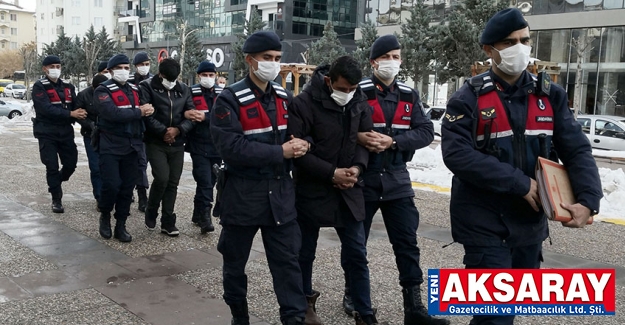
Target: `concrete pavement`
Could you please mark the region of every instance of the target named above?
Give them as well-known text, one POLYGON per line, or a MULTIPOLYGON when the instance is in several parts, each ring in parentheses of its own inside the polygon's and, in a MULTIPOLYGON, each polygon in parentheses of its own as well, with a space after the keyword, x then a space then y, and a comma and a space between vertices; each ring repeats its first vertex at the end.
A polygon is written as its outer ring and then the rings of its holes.
MULTIPOLYGON (((221 256, 215 249, 220 228, 214 233, 204 236, 190 223, 194 186, 190 164, 186 162, 176 206, 181 237, 173 238, 145 230, 142 215, 133 204, 128 226, 134 242, 127 244, 101 239, 97 232, 97 214, 91 194, 87 161, 80 135, 76 139, 79 149, 79 166, 74 176, 64 185, 66 214, 53 214, 50 210, 50 201, 45 182, 45 168, 39 161, 36 139, 32 139, 30 120, 4 124, 0 137, 0 311, 0 324, 230 324, 229 310, 221 298, 221 256)), ((518 317, 516 324, 625 324, 623 302, 625 295, 625 251, 622 240, 625 227, 596 222, 592 227, 576 230, 553 226, 551 230, 553 245, 545 244, 545 267, 586 268, 590 267, 613 268, 617 269, 617 317, 518 317)), ((442 249, 443 244, 452 242, 449 228, 448 195, 418 190, 414 199, 422 215, 419 236, 423 268, 462 268, 462 248, 458 243, 442 249)), ((374 221, 369 249, 373 302, 379 310, 379 319, 402 325, 402 300, 391 246, 388 241, 382 220, 378 215, 374 221)), ((313 280, 315 289, 322 292, 317 308, 326 324, 354 324, 340 309, 343 281, 339 261, 340 242, 332 229, 324 229, 321 233, 313 280)), ((257 238, 248 267, 250 309, 255 324, 279 324, 278 309, 261 241, 257 238)), ((449 317, 453 324, 468 324, 469 317, 449 317)))

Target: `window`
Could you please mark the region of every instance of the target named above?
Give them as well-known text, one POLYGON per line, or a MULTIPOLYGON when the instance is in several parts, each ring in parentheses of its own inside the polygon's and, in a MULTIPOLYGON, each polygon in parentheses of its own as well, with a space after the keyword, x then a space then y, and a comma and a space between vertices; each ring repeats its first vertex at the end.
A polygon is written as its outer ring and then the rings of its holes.
POLYGON ((2 28, 1 30, 1 34, 3 34, 4 36, 5 32, 5 28, 2 28))
POLYGON ((103 0, 94 0, 94 7, 103 7, 103 0))
POLYGON ((2 42, 1 44, 1 48, 4 49, 5 47, 6 42, 2 42))
POLYGON ((582 131, 587 134, 590 134, 591 123, 590 119, 586 118, 578 118, 577 120, 580 124, 582 128, 582 131))
POLYGON ((13 49, 17 49, 18 47, 18 46, 17 42, 11 42, 10 44, 10 48, 13 49))
POLYGON ((95 28, 99 28, 99 27, 103 26, 103 18, 101 17, 94 17, 94 26, 95 28))
POLYGON ((17 29, 18 28, 11 28, 11 35, 16 35, 18 34, 17 29))
POLYGON ((17 14, 10 14, 10 20, 13 21, 17 21, 17 14))
POLYGON ((80 0, 72 0, 71 2, 72 6, 76 7, 80 7, 81 5, 80 0))
POLYGON ((41 20, 44 20, 45 18, 45 13, 41 13, 41 20))
POLYGON ((601 136, 621 138, 625 138, 625 131, 620 127, 614 123, 609 121, 597 119, 595 123, 595 134, 601 136))
POLYGON ((73 16, 72 19, 72 25, 79 25, 81 24, 80 19, 80 17, 78 16, 73 16))
POLYGON ((5 19, 5 13, 0 13, 0 20, 4 21, 5 19))

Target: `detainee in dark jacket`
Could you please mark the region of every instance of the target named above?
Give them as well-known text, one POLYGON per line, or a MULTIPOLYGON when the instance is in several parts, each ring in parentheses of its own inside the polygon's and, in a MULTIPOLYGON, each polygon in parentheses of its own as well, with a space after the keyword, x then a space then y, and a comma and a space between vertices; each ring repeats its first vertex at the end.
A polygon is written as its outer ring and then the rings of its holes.
POLYGON ((326 65, 317 68, 309 84, 293 101, 289 108, 288 132, 298 138, 311 138, 311 149, 305 156, 295 159, 294 177, 296 184, 296 205, 302 238, 299 260, 302 273, 304 291, 309 301, 306 324, 322 324, 315 310, 315 303, 320 293, 312 289, 312 273, 320 227, 334 227, 341 241, 341 255, 349 262, 348 272, 351 286, 357 324, 378 324, 371 305, 369 272, 363 223, 365 216, 365 205, 361 175, 365 170, 369 157, 368 151, 357 143, 359 133, 372 130, 371 111, 364 95, 358 85, 363 77, 358 62, 350 56, 344 56, 335 60, 331 66, 326 65))
POLYGON ((98 114, 97 124, 99 132, 93 134, 99 137, 97 149, 99 154, 99 166, 102 179, 101 197, 98 205, 101 210, 99 232, 103 238, 108 239, 113 236, 121 242, 129 242, 133 239, 126 229, 126 220, 129 215, 133 189, 138 173, 137 161, 139 153, 143 146, 142 137, 145 129, 142 117, 152 114, 154 110, 150 105, 140 105, 138 88, 133 84, 127 82, 129 76, 130 62, 127 56, 123 54, 117 54, 109 60, 107 67, 112 72, 113 78, 102 83, 94 92, 98 114), (111 230, 111 211, 115 211, 116 226, 113 234, 111 230))
MULTIPOLYGON (((589 218, 598 211, 602 192, 600 180, 589 142, 569 109, 566 92, 559 86, 546 79, 538 80, 526 70, 530 57, 530 30, 520 10, 513 8, 498 12, 488 21, 480 40, 485 52, 493 61, 492 68, 487 72, 472 78, 450 98, 442 127, 442 151, 444 162, 453 173, 450 212, 453 239, 464 245, 465 255, 463 261, 467 268, 479 269, 498 268, 539 268, 542 260, 542 243, 548 236, 548 222, 541 208, 534 168, 541 152, 548 152, 552 142, 569 175, 577 203, 564 206, 575 219, 562 225, 569 227, 583 227, 589 218)), ((470 324, 513 324, 514 316, 475 316, 470 324)))
POLYGON ((303 325, 306 311, 306 301, 302 290, 301 273, 297 258, 301 241, 300 230, 296 221, 294 185, 290 174, 292 159, 306 154, 308 143, 301 139, 291 139, 287 134, 288 105, 292 98, 292 94, 273 81, 279 73, 282 45, 278 36, 272 31, 260 31, 249 36, 243 47, 249 74, 242 80, 227 87, 217 98, 210 116, 210 130, 215 145, 226 166, 225 174, 220 175, 219 200, 215 207, 222 226, 218 248, 223 257, 223 273, 224 301, 229 305, 233 317, 232 324, 249 324, 247 297, 247 278, 245 270, 255 235, 260 230, 269 266, 273 279, 273 286, 280 308, 281 324, 303 325))
POLYGON ((83 119, 88 115, 84 109, 76 109, 74 104, 75 96, 75 89, 73 85, 60 79, 61 71, 61 59, 54 55, 49 55, 42 61, 42 69, 46 76, 34 83, 32 93, 33 105, 36 115, 33 119, 33 129, 34 137, 38 139, 41 162, 46 166, 46 178, 49 191, 52 197, 52 212, 57 213, 64 213, 64 208, 62 204, 62 182, 67 181, 74 172, 77 164, 77 149, 74 139, 74 130, 72 124, 77 120, 83 119), (59 159, 62 165, 59 171, 59 159))
POLYGON ((97 202, 99 202, 102 183, 99 168, 99 159, 98 154, 91 144, 92 138, 92 133, 97 121, 98 114, 94 102, 94 90, 103 82, 107 81, 108 79, 105 75, 97 74, 92 80, 92 85, 77 94, 75 106, 86 110, 88 116, 83 120, 77 120, 81 126, 81 132, 88 160, 93 195, 97 202))
POLYGON ((177 195, 177 189, 184 164, 184 143, 188 132, 192 130, 194 126, 193 122, 185 118, 185 112, 195 108, 192 99, 190 89, 183 83, 176 80, 180 73, 180 64, 174 60, 169 58, 162 61, 159 66, 159 75, 153 77, 140 83, 141 99, 142 104, 149 103, 154 107, 155 113, 145 119, 146 127, 145 137, 147 158, 151 166, 154 179, 150 191, 145 217, 146 226, 150 231, 155 229, 159 206, 162 202, 161 232, 170 236, 178 236, 179 232, 175 225, 176 219, 174 208, 177 195))
POLYGON ((211 212, 213 205, 213 189, 216 183, 217 176, 214 171, 213 165, 221 165, 222 161, 210 135, 210 113, 216 98, 223 89, 215 85, 216 73, 216 68, 213 63, 205 61, 200 63, 197 69, 197 73, 200 83, 190 87, 194 104, 195 110, 187 111, 185 116, 195 122, 195 126, 188 136, 184 150, 190 153, 193 166, 193 175, 196 185, 192 222, 200 227, 202 234, 214 231, 211 216, 211 212))

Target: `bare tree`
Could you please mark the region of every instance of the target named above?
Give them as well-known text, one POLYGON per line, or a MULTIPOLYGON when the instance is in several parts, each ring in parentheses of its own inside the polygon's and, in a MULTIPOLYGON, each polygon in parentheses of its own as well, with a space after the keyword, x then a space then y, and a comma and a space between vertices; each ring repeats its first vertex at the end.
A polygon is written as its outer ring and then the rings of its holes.
POLYGON ((85 58, 87 82, 90 84, 91 82, 91 78, 95 73, 94 68, 96 65, 102 51, 104 44, 97 41, 97 35, 95 32, 93 25, 91 25, 89 29, 83 38, 83 47, 85 58))
MULTIPOLYGON (((37 54, 37 47, 35 42, 25 43, 19 50, 19 53, 23 60, 23 69, 25 73, 24 81, 27 91, 30 86, 30 81, 35 79, 37 75, 42 72, 38 69, 40 60, 37 54)), ((31 100, 31 93, 28 91, 26 93, 26 100, 31 100)))
POLYGON ((575 120, 577 117, 578 113, 582 106, 582 98, 583 76, 582 64, 586 58, 588 52, 593 50, 592 43, 595 38, 594 36, 588 36, 586 32, 581 32, 579 36, 571 40, 571 47, 575 50, 577 55, 575 84, 573 104, 575 120))
POLYGON ((22 69, 23 65, 23 59, 18 50, 5 50, 0 53, 0 75, 2 78, 9 77, 13 77, 14 72, 22 69))

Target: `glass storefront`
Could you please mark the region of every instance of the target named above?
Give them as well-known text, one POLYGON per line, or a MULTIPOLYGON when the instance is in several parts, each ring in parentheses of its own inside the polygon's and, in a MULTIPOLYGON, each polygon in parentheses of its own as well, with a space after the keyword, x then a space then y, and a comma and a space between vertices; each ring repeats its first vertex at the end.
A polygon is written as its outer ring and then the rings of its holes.
POLYGON ((581 103, 580 112, 587 114, 596 114, 625 116, 625 26, 616 27, 535 31, 531 33, 533 40, 533 55, 537 58, 544 61, 557 62, 562 68, 558 83, 568 91, 570 105, 572 108, 576 82, 582 86, 577 89, 581 96, 581 103), (582 51, 585 46, 586 50, 582 51))
POLYGON ((518 8, 526 15, 550 14, 557 13, 604 10, 617 9, 624 9, 624 0, 516 0, 515 3, 517 8, 518 8))
POLYGON ((358 5, 356 1, 344 0, 334 0, 330 1, 324 0, 293 0, 293 16, 292 33, 297 34, 315 36, 322 36, 325 25, 328 21, 332 21, 336 32, 340 38, 353 40, 354 36, 354 31, 358 26, 358 5))

